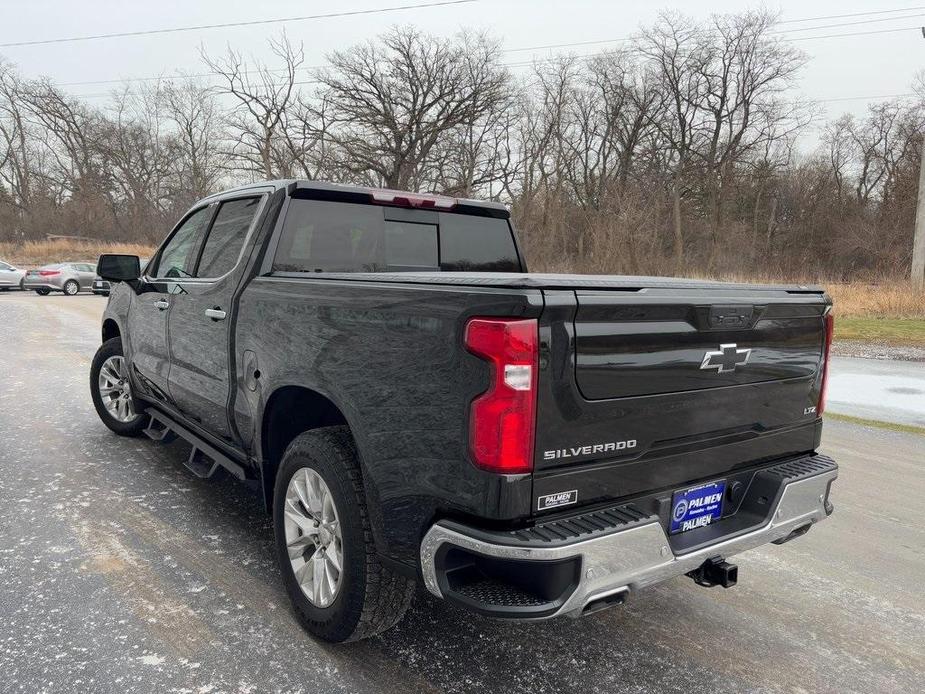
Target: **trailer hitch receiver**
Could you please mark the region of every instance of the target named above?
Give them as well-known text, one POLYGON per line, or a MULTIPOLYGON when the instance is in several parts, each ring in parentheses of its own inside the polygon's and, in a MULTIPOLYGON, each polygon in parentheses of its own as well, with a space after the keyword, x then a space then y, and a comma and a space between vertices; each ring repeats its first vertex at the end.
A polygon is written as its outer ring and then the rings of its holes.
POLYGON ((738 567, 734 564, 727 562, 721 557, 717 557, 706 560, 699 568, 687 573, 697 584, 706 587, 710 587, 720 585, 725 588, 733 587, 737 582, 738 567))

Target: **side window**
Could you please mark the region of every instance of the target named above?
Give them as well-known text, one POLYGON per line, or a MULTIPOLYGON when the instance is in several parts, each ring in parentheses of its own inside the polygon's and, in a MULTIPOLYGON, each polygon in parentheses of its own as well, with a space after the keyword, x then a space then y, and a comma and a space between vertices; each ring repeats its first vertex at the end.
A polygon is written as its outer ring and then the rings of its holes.
POLYGON ((212 215, 212 208, 204 207, 191 214, 161 250, 160 256, 152 275, 156 277, 169 278, 189 277, 187 267, 192 255, 196 250, 207 228, 212 215))
POLYGON ((11 269, 11 267, 5 263, 1 262, 0 263, 0 271, 5 271, 11 269))
POLYGON ((259 197, 227 201, 221 205, 203 248, 196 273, 196 277, 211 278, 219 277, 230 271, 236 264, 244 244, 246 236, 258 206, 259 197))
POLYGON ((381 207, 369 205, 294 199, 290 203, 273 266, 274 271, 331 272, 369 272, 378 270, 379 244, 383 228, 383 212, 381 207))

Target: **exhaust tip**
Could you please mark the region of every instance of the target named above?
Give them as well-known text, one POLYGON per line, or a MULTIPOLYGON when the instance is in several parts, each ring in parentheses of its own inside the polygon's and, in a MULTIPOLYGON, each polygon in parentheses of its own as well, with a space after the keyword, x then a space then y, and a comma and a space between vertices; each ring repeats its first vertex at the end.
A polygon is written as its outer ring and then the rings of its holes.
POLYGON ((629 591, 625 588, 615 592, 592 600, 585 604, 581 612, 582 616, 594 613, 610 607, 624 604, 629 591))

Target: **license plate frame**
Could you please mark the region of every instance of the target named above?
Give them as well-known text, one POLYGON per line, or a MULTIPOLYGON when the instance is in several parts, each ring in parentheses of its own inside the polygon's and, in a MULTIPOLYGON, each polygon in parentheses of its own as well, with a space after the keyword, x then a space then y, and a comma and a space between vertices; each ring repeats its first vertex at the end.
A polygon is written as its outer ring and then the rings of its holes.
POLYGON ((726 486, 726 478, 674 491, 672 498, 669 522, 669 534, 673 535, 691 531, 699 528, 706 527, 722 517, 726 486))

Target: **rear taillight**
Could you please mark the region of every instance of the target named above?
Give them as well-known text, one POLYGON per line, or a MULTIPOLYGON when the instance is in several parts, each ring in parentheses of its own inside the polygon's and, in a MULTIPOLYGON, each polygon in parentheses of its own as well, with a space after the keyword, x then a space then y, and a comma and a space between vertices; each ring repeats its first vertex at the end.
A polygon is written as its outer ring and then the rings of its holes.
POLYGON ((40 270, 38 274, 41 276, 53 276, 61 274, 62 273, 58 270, 40 270))
POLYGON ((535 424, 538 357, 538 328, 536 319, 512 319, 476 318, 468 322, 465 333, 465 343, 467 350, 492 364, 491 382, 487 391, 473 401, 470 408, 470 454, 474 463, 480 467, 497 473, 524 473, 532 470, 535 424))
POLYGON ((822 377, 819 399, 817 407, 817 415, 822 415, 825 409, 827 392, 830 356, 830 351, 832 343, 834 330, 834 317, 831 311, 824 316, 824 345, 823 354, 822 377))

